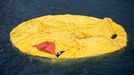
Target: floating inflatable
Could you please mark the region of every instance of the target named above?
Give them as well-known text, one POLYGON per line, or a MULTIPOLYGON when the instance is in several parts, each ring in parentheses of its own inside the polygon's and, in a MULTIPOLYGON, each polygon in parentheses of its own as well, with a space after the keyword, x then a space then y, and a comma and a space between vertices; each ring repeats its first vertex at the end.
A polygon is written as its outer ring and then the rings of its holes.
POLYGON ((43 57, 60 59, 63 58, 63 59, 78 58, 82 58, 87 57, 96 56, 108 53, 114 52, 120 50, 126 46, 127 44, 127 35, 125 31, 122 26, 116 23, 109 18, 100 19, 88 16, 76 15, 72 15, 66 14, 64 15, 50 15, 44 16, 26 21, 20 24, 16 27, 10 32, 10 37, 12 44, 22 52, 30 55, 43 57))

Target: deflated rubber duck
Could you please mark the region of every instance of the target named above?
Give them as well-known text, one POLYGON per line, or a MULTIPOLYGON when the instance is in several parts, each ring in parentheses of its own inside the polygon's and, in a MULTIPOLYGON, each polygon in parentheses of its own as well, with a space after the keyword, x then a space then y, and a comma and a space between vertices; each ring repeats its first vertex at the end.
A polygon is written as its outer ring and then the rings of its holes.
POLYGON ((108 18, 101 19, 88 16, 78 15, 74 15, 66 14, 64 15, 50 15, 44 16, 26 21, 20 24, 16 27, 10 32, 10 39, 13 45, 17 48, 22 52, 30 55, 43 57, 61 59, 66 59, 81 58, 95 56, 103 55, 104 54, 114 52, 120 50, 126 46, 127 44, 127 35, 124 29, 121 25, 115 23, 112 19, 108 18))

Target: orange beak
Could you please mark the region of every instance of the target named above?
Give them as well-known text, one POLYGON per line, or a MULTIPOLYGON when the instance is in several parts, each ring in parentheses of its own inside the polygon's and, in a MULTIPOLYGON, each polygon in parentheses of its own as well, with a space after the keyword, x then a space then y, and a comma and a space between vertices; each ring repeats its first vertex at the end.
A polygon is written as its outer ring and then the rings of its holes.
POLYGON ((46 41, 47 42, 43 42, 37 45, 32 46, 35 47, 38 49, 38 50, 50 53, 51 54, 55 54, 55 43, 46 41))

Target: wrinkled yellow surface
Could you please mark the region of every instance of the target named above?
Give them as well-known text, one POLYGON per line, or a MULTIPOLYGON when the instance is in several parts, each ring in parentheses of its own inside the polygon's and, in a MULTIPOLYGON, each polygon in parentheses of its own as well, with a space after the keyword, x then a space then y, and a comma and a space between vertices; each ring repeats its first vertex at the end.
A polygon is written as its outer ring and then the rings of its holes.
POLYGON ((113 52, 119 50, 127 45, 127 37, 126 33, 122 27, 114 22, 109 18, 100 19, 88 16, 75 15, 71 15, 67 14, 65 15, 50 15, 41 17, 26 21, 20 24, 16 27, 10 32, 10 37, 11 41, 15 47, 16 47, 22 52, 30 55, 37 56, 52 58, 58 58, 54 55, 50 54, 46 52, 43 52, 38 50, 34 47, 33 46, 43 42, 48 41, 55 42, 56 46, 56 52, 62 51, 66 51, 64 53, 60 55, 58 59, 61 58, 78 58, 94 56, 100 55, 113 52), (117 34, 117 36, 115 39, 111 39, 111 37, 113 34, 117 34))

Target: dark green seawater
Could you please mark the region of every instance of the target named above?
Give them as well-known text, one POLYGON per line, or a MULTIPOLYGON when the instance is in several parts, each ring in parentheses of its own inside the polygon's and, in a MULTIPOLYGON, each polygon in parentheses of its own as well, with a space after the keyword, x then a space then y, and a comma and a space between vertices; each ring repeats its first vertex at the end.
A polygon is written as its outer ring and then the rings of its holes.
POLYGON ((134 75, 134 1, 132 0, 0 0, 0 75, 134 75), (109 17, 113 19, 116 22, 120 24, 124 27, 128 34, 128 45, 124 50, 117 52, 101 56, 96 57, 79 59, 66 61, 66 62, 53 63, 48 59, 36 57, 29 56, 24 54, 20 52, 15 48, 12 45, 9 38, 9 32, 16 26, 22 22, 30 19, 45 15, 56 14, 67 14, 65 13, 72 14, 76 14, 92 16, 100 18, 109 17))

